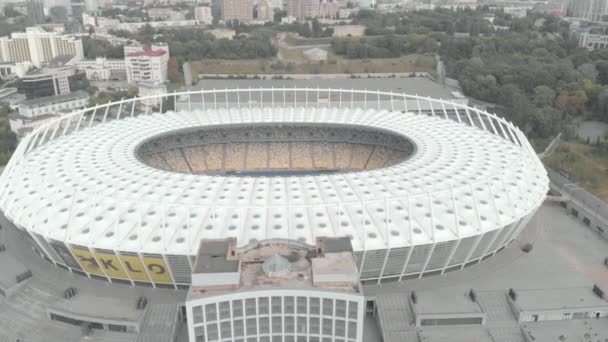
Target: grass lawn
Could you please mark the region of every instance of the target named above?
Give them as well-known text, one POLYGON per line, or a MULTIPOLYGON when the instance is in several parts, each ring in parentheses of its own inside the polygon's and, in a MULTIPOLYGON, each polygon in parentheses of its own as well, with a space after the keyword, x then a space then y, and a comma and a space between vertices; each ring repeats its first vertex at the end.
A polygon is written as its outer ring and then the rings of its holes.
POLYGON ((574 176, 576 183, 608 203, 608 153, 602 152, 596 147, 578 142, 569 142, 563 141, 554 153, 543 160, 547 166, 557 170, 562 170, 574 176))
POLYGON ((282 66, 277 68, 277 59, 239 60, 203 60, 191 62, 192 73, 194 78, 200 74, 258 75, 265 74, 309 74, 356 73, 392 73, 415 72, 428 72, 433 73, 436 69, 433 55, 410 55, 397 58, 373 59, 346 59, 338 57, 330 53, 328 61, 323 63, 313 63, 305 61, 299 49, 288 51, 285 59, 294 61, 287 67, 288 61, 281 61, 282 66))

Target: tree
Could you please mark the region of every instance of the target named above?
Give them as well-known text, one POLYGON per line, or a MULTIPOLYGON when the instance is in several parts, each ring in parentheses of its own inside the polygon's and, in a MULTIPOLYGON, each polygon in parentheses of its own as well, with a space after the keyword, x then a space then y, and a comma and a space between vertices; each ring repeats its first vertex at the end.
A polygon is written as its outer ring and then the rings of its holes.
POLYGON ((577 115, 582 113, 584 106, 588 99, 584 91, 580 90, 572 94, 567 91, 563 90, 558 94, 556 101, 556 108, 557 108, 569 114, 577 115))
POLYGON ((322 33, 322 28, 320 23, 317 18, 313 18, 311 26, 312 26, 312 36, 315 37, 321 37, 322 33))
POLYGON ((598 95, 596 107, 597 114, 599 115, 602 120, 607 121, 608 121, 608 89, 605 89, 598 95))
POLYGON ((52 22, 61 23, 66 23, 68 20, 68 12, 66 7, 62 6, 55 6, 50 8, 49 12, 49 16, 50 16, 52 22))
POLYGON ((598 72, 597 80, 600 84, 604 85, 608 85, 608 61, 601 61, 596 64, 596 68, 598 72))
POLYGON ((552 106, 556 96, 556 94, 554 90, 544 85, 534 87, 534 93, 533 102, 537 107, 541 107, 552 106))
POLYGON ((14 4, 10 3, 9 3, 5 5, 4 10, 4 16, 8 18, 11 18, 21 16, 22 14, 14 9, 14 4))
POLYGON ((577 70, 581 75, 583 77, 592 81, 596 81, 596 80, 598 76, 598 71, 593 63, 586 63, 581 65, 577 68, 577 70))
POLYGON ((184 80, 182 80, 182 75, 179 71, 178 65, 176 57, 173 56, 169 59, 168 64, 168 77, 170 81, 176 83, 180 83, 184 80))

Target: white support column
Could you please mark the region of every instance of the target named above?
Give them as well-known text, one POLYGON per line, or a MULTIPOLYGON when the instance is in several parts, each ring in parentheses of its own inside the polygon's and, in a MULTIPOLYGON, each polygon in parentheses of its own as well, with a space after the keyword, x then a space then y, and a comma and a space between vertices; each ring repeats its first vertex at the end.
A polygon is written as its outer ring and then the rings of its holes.
MULTIPOLYGON (((116 119, 119 120, 121 115, 122 109, 124 102, 124 98, 125 97, 121 98, 119 106, 117 113, 117 115, 116 119)), ((105 116, 103 121, 105 124, 106 119, 105 116)))
MULTIPOLYGON (((471 127, 476 127, 477 129, 477 127, 472 119, 472 118, 469 111, 468 106, 465 106, 465 112, 467 116, 470 123, 471 127)), ((485 131, 485 128, 484 129, 485 131)))
MULTIPOLYGON (((485 131, 488 131, 487 127, 486 127, 484 119, 481 117, 480 110, 476 108, 475 107, 475 112, 482 127, 485 131)), ((467 113, 468 111, 468 106, 467 108, 467 113)))
POLYGON ((484 111, 484 114, 488 119, 493 132, 495 135, 499 135, 497 130, 494 124, 493 119, 493 118, 488 112, 484 111))
POLYGON ((454 227, 456 227, 454 232, 459 240, 455 243, 442 269, 441 274, 444 274, 446 270, 449 266, 452 259, 457 249, 462 241, 462 236, 459 227, 458 210, 457 212, 456 198, 453 186, 450 186, 451 192, 452 204, 453 204, 452 208, 454 215, 454 227))
POLYGON ((107 104, 104 113, 102 120, 102 123, 106 123, 104 122, 106 121, 110 106, 110 104, 107 104))
POLYGON ((409 223, 408 225, 409 231, 409 239, 410 247, 404 264, 399 278, 399 282, 401 282, 407 270, 407 266, 409 263, 413 250, 415 246, 414 247, 412 236, 413 238, 413 225, 412 223, 413 219, 411 213, 411 208, 412 210, 411 204, 411 200, 409 195, 407 195, 407 203, 409 223))
MULTIPOLYGON (((457 118, 458 122, 461 123, 462 123, 462 120, 460 114, 458 110, 455 102, 452 102, 452 106, 457 118)), ((445 106, 444 109, 445 111, 445 106)))
POLYGON ((427 97, 426 99, 428 104, 429 104, 431 111, 432 116, 434 117, 435 115, 434 107, 433 105, 430 97, 427 97))
POLYGON ((431 230, 432 246, 429 252, 428 256, 422 269, 420 273, 419 278, 422 278, 422 276, 425 272, 431 259, 437 244, 435 236, 435 230, 434 217, 432 208, 433 202, 432 204, 432 199, 430 193, 427 193, 427 197, 429 205, 430 216, 431 224, 431 230))
POLYGON ((447 113, 447 111, 443 100, 440 99, 440 101, 444 115, 446 120, 450 118, 449 117, 447 113))
MULTIPOLYGON (((99 106, 97 105, 96 105, 89 121, 88 127, 91 127, 93 122, 96 115, 97 110, 99 106)), ((79 121, 79 125, 80 127, 80 123, 79 121)), ((109 100, 108 103, 109 105, 109 100)))
POLYGON ((53 140, 59 128, 62 121, 61 119, 60 119, 56 121, 55 124, 53 132, 50 137, 49 140, 53 140))
POLYGON ((204 89, 201 89, 201 106, 203 113, 205 110, 205 93, 204 89))
POLYGON ((131 112, 130 115, 132 119, 134 117, 134 113, 136 102, 138 100, 134 99, 133 98, 132 102, 131 112))

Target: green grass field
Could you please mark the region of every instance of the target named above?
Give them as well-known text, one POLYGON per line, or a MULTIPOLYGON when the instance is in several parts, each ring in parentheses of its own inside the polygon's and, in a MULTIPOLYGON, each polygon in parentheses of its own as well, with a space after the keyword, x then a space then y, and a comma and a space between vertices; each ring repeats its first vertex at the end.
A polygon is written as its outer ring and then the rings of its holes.
POLYGON ((544 160, 545 165, 556 170, 562 170, 574 176, 576 183, 608 203, 608 155, 601 153, 596 147, 578 142, 562 142, 555 152, 544 160))

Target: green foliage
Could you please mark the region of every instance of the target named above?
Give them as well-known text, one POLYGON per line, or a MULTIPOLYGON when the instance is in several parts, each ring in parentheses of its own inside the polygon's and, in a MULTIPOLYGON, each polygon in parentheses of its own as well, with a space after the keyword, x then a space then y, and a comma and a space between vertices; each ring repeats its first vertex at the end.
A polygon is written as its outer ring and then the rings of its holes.
POLYGON ((95 96, 90 97, 89 106, 100 105, 110 102, 118 101, 124 98, 131 98, 137 96, 138 92, 138 88, 131 86, 128 90, 124 91, 101 91, 95 96))
POLYGON ((483 18, 485 12, 482 10, 462 9, 455 11, 447 9, 438 9, 434 10, 426 10, 406 13, 402 12, 394 12, 385 14, 370 10, 360 10, 354 19, 354 23, 366 26, 366 35, 382 35, 390 32, 389 27, 394 27, 394 33, 400 34, 417 33, 443 32, 449 34, 456 32, 468 33, 474 36, 493 32, 494 30, 491 24, 483 18))
POLYGON ((55 6, 50 8, 49 12, 49 16, 50 16, 52 22, 59 23, 66 23, 68 20, 68 11, 66 7, 62 6, 55 6))
POLYGON ((93 59, 99 57, 103 57, 121 59, 125 56, 124 55, 123 46, 114 46, 105 40, 101 40, 95 39, 89 37, 85 37, 82 39, 85 58, 89 59, 93 59))
POLYGON ((14 4, 12 3, 7 3, 4 8, 4 16, 8 18, 12 18, 17 17, 22 15, 22 14, 14 9, 14 4))
POLYGON ((204 59, 246 59, 267 58, 275 56, 277 51, 271 43, 266 31, 250 33, 248 36, 240 35, 231 40, 225 38, 217 39, 209 33, 199 29, 192 29, 190 30, 173 30, 163 31, 161 36, 157 37, 155 42, 164 42, 168 44, 172 55, 177 58, 178 65, 182 65, 183 61, 190 61, 204 59))
MULTIPOLYGON (((482 100, 497 104, 497 111, 520 126, 532 137, 549 137, 567 129, 573 117, 584 115, 594 115, 606 120, 605 110, 608 106, 608 94, 603 95, 608 83, 608 51, 597 51, 591 52, 579 49, 570 38, 567 26, 555 18, 530 15, 520 23, 526 29, 498 32, 485 36, 460 39, 445 35, 441 37, 440 55, 446 64, 448 75, 457 79, 466 95, 482 100), (544 25, 537 27, 531 24, 541 17, 545 19, 544 25)), ((511 19, 510 25, 513 29, 515 21, 511 19)))
POLYGON ((17 140, 15 134, 10 130, 10 126, 8 118, 9 111, 10 111, 8 107, 4 106, 0 108, 0 165, 5 165, 8 161, 17 144, 17 140))
POLYGON ((297 33, 299 36, 307 38, 312 38, 331 37, 333 33, 333 28, 329 27, 324 28, 316 18, 310 23, 306 22, 297 22, 290 24, 282 24, 277 27, 278 30, 284 32, 290 32, 297 33))
POLYGON ((386 58, 398 57, 403 54, 424 53, 435 53, 438 49, 438 44, 433 38, 426 35, 414 34, 403 35, 388 34, 378 37, 354 38, 334 38, 331 45, 334 53, 345 56, 348 58, 386 58))

